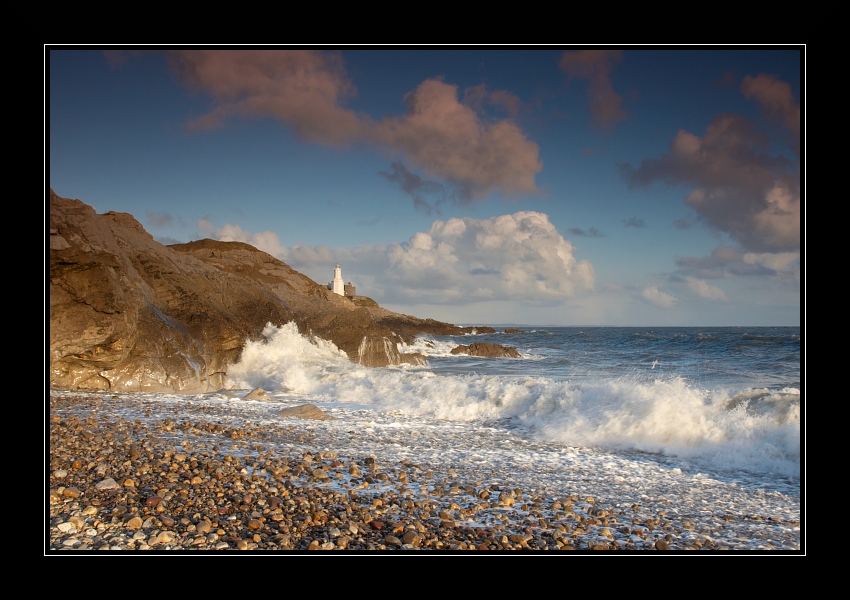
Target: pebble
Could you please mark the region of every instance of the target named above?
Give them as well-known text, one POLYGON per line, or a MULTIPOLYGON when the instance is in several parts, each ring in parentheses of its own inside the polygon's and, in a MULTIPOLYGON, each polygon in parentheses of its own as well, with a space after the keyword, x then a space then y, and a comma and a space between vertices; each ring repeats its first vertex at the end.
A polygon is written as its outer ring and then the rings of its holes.
POLYGON ((458 474, 450 469, 442 481, 433 465, 381 464, 380 457, 338 456, 336 452, 292 451, 289 444, 310 434, 291 421, 275 426, 228 427, 207 408, 130 419, 121 417, 121 398, 51 395, 49 426, 49 484, 46 551, 81 551, 306 552, 455 552, 628 551, 724 550, 708 534, 693 530, 693 523, 645 513, 636 505, 621 508, 600 503, 593 496, 572 494, 546 499, 533 491, 457 481, 458 474))

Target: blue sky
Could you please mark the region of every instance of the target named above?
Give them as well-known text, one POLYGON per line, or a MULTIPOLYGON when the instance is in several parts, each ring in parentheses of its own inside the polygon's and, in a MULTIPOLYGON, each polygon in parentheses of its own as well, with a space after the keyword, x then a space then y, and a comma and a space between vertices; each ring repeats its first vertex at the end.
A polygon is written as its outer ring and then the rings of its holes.
POLYGON ((250 243, 324 285, 339 262, 344 280, 388 310, 460 324, 677 326, 800 325, 803 186, 801 130, 804 46, 692 47, 642 46, 404 47, 196 48, 191 47, 45 47, 45 180, 58 195, 83 201, 98 212, 130 212, 160 243, 171 244, 206 238, 250 243))

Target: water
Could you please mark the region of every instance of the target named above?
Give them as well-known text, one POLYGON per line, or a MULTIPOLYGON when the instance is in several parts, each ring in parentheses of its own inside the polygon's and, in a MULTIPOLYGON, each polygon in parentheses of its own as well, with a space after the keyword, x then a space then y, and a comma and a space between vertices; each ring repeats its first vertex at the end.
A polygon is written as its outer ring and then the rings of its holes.
POLYGON ((390 414, 431 426, 445 422, 468 427, 471 434, 481 427, 507 430, 524 441, 549 444, 553 447, 587 448, 613 452, 637 451, 685 460, 719 476, 739 470, 768 488, 778 478, 799 481, 801 458, 800 328, 529 328, 518 334, 479 334, 466 339, 453 336, 423 336, 401 351, 425 353, 430 364, 422 368, 369 369, 352 364, 331 344, 314 345, 289 326, 280 329, 268 328, 268 342, 248 345, 241 363, 228 372, 237 388, 261 387, 282 400, 314 403, 324 408, 366 414, 377 420, 390 414), (474 341, 514 346, 523 356, 519 359, 490 359, 451 354, 452 347, 474 341))
POLYGON ((225 392, 188 397, 165 394, 141 394, 145 402, 226 406, 238 418, 260 423, 277 421, 280 407, 311 403, 338 419, 331 421, 303 421, 303 427, 314 435, 313 441, 348 456, 376 455, 387 461, 413 460, 471 481, 521 487, 550 495, 589 494, 621 507, 638 503, 691 519, 731 549, 801 549, 801 339, 799 327, 701 328, 534 327, 515 333, 479 334, 465 337, 423 336, 401 351, 426 354, 428 366, 375 369, 356 365, 330 343, 301 336, 292 324, 265 329, 266 340, 247 344, 240 362, 227 373, 238 397, 259 386, 272 395, 273 401, 246 401, 225 392), (452 347, 477 341, 513 346, 523 357, 490 359, 451 354, 452 347), (719 519, 723 514, 736 517, 729 524, 719 519))

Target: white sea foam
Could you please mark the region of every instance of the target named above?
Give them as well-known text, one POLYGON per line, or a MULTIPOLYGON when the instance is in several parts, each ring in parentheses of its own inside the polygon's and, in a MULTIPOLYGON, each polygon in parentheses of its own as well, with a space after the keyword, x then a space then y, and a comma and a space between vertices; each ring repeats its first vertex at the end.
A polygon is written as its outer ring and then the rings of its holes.
POLYGON ((403 353, 419 353, 427 357, 446 357, 451 356, 451 350, 461 343, 456 340, 445 340, 437 339, 432 336, 419 336, 410 344, 399 346, 399 351, 403 353))
MULTIPOLYGON (((800 477, 800 433, 799 390, 789 389, 771 393, 764 390, 743 392, 732 398, 722 391, 698 389, 680 377, 646 380, 635 376, 613 378, 583 379, 580 384, 548 377, 489 374, 437 374, 429 368, 397 368, 375 369, 356 365, 329 342, 307 339, 292 325, 266 329, 266 340, 248 343, 241 362, 228 371, 234 386, 247 389, 260 387, 281 397, 342 408, 356 406, 360 409, 430 420, 453 421, 475 425, 498 422, 523 431, 528 439, 567 446, 650 452, 699 461, 709 467, 738 469, 800 477)), ((430 348, 435 356, 444 356, 453 342, 425 339, 413 343, 412 348, 430 348)))

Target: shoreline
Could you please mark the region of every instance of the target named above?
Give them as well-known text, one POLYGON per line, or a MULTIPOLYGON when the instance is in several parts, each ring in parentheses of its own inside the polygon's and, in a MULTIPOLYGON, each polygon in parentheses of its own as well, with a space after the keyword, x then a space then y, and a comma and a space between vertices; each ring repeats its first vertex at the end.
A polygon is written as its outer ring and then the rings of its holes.
MULTIPOLYGON (((67 395, 51 389, 49 399, 47 465, 48 509, 45 554, 60 551, 91 552, 131 550, 164 553, 214 553, 234 551, 269 553, 326 550, 368 554, 385 550, 405 553, 479 551, 502 553, 557 551, 639 553, 668 550, 738 553, 713 541, 711 535, 698 531, 692 522, 634 505, 626 510, 595 501, 590 490, 557 497, 542 496, 531 490, 461 480, 450 469, 447 474, 425 464, 383 462, 379 456, 344 456, 332 451, 302 450, 306 447, 332 447, 333 441, 319 438, 299 420, 286 420, 275 426, 225 426, 207 409, 186 403, 177 410, 123 416, 131 399, 107 394, 67 395)), ((717 519, 730 518, 718 508, 717 519)))

